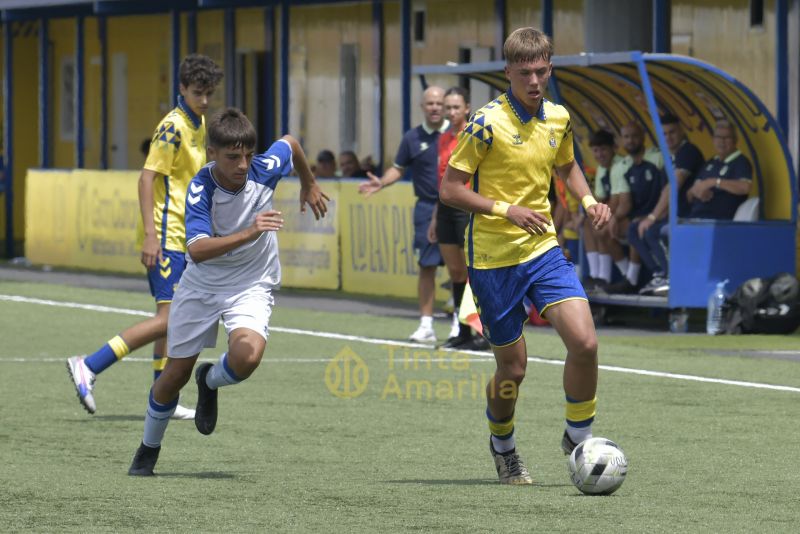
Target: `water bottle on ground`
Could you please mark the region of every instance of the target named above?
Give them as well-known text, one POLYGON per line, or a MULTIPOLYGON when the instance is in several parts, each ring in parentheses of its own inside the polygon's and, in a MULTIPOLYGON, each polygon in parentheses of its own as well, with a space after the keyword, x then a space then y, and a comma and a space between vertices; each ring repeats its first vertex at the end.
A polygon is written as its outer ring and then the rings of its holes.
POLYGON ((723 308, 726 299, 725 286, 729 280, 718 282, 715 289, 709 297, 707 308, 707 323, 706 330, 708 335, 718 335, 724 333, 725 329, 723 322, 723 308))

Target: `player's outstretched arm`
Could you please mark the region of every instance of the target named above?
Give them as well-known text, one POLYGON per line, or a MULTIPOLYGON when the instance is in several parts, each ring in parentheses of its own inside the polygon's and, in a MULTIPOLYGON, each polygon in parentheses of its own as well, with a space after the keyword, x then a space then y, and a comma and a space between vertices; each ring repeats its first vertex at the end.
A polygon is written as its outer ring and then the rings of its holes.
POLYGON ((607 205, 596 201, 579 166, 574 159, 570 163, 556 168, 557 173, 567 186, 570 191, 576 198, 580 198, 587 215, 591 218, 593 226, 597 229, 604 227, 611 218, 611 211, 607 205))
POLYGON ((395 166, 392 166, 385 171, 383 176, 379 177, 371 172, 367 171, 368 180, 359 185, 359 193, 367 197, 394 183, 403 177, 402 169, 395 166))
POLYGON ((292 159, 293 165, 298 174, 301 185, 300 198, 300 209, 301 213, 305 213, 306 209, 306 203, 310 207, 316 219, 324 217, 327 212, 327 206, 326 201, 330 200, 328 196, 322 191, 310 169, 305 153, 300 144, 292 135, 286 135, 281 138, 291 145, 292 153, 292 159))
POLYGON ((144 233, 144 238, 140 260, 143 265, 149 270, 154 268, 157 261, 163 261, 162 250, 157 238, 154 216, 153 182, 160 175, 153 170, 143 169, 140 175, 138 186, 138 191, 140 211, 143 223, 144 233))

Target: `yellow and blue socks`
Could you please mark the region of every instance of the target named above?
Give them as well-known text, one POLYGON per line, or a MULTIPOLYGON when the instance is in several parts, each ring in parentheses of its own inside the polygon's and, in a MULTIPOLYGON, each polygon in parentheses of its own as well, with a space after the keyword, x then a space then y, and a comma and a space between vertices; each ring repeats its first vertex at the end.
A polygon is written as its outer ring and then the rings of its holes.
POLYGON ((84 362, 89 369, 96 375, 100 373, 112 365, 126 356, 130 353, 130 349, 121 336, 118 335, 110 340, 97 351, 89 356, 85 358, 84 362))
POLYGON ((596 397, 587 401, 579 401, 566 395, 566 431, 573 443, 577 444, 592 437, 592 431, 591 427, 596 413, 596 397))
POLYGON ((486 413, 488 424, 491 435, 492 446, 495 452, 502 454, 511 451, 515 450, 514 425, 514 416, 500 420, 495 419, 487 406, 486 413))
POLYGON ((221 387, 240 383, 243 379, 237 376, 233 370, 229 366, 227 353, 223 353, 218 363, 213 365, 206 375, 206 384, 209 388, 214 389, 221 387))
POLYGON ((159 377, 163 370, 166 364, 168 358, 164 357, 161 355, 153 354, 152 358, 154 359, 152 363, 154 376, 153 379, 154 382, 159 377))
POLYGON ((148 402, 148 406, 145 419, 144 432, 142 443, 149 447, 160 447, 168 423, 178 404, 178 397, 166 404, 161 404, 154 400, 152 389, 151 389, 148 402))

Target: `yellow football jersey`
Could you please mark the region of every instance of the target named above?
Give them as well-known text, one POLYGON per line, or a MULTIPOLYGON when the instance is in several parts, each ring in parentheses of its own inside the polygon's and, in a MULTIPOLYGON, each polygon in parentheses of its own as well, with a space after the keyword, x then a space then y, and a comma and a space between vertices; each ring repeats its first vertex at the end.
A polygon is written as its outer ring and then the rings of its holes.
MULTIPOLYGON (((185 201, 188 184, 206 162, 206 131, 204 118, 193 113, 181 98, 177 107, 164 117, 155 129, 144 168, 158 173, 153 185, 154 205, 154 219, 156 231, 162 249, 185 252, 185 201)), ((143 227, 140 220, 139 229, 139 244, 143 243, 143 227)))
POLYGON ((472 213, 467 231, 467 262, 473 268, 499 268, 523 263, 558 245, 552 221, 548 196, 552 168, 568 164, 574 160, 572 128, 567 110, 562 106, 543 100, 537 115, 530 115, 510 91, 475 112, 460 135, 458 144, 448 164, 457 169, 473 175, 473 190, 487 198, 529 208, 551 218, 546 235, 532 236, 503 217, 472 213))

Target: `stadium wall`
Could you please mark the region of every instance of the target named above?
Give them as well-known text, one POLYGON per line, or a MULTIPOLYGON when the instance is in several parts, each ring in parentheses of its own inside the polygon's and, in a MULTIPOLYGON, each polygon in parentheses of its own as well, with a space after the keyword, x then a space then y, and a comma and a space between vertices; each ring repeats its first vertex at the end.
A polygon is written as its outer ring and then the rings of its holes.
MULTIPOLYGON (((311 158, 323 147, 337 151, 344 148, 340 132, 342 121, 340 76, 342 44, 355 44, 358 49, 355 148, 360 156, 383 154, 383 166, 390 165, 402 135, 402 115, 400 1, 384 1, 382 27, 385 41, 383 118, 375 117, 374 94, 378 77, 372 55, 374 34, 371 1, 307 3, 290 7, 290 130, 301 139, 311 158)), ((108 21, 108 163, 111 168, 139 168, 143 158, 138 149, 143 139, 151 137, 153 127, 172 105, 171 24, 170 14, 109 16, 108 21), (114 95, 120 94, 111 74, 114 57, 124 57, 127 64, 127 116, 118 117, 113 105, 114 95), (126 132, 124 143, 117 143, 113 135, 115 127, 126 132)), ((756 93, 774 115, 776 108, 776 0, 765 0, 762 25, 750 26, 750 0, 671 0, 671 42, 673 51, 701 58, 736 76, 756 93)), ((414 0, 410 9, 425 11, 425 39, 411 46, 412 64, 431 64, 459 60, 459 48, 470 47, 490 49, 494 58, 499 57, 498 43, 502 43, 493 4, 478 0, 414 0)), ((36 20, 8 23, 15 30, 13 75, 15 122, 13 137, 15 150, 13 180, 15 187, 14 239, 21 241, 24 230, 24 179, 26 170, 37 165, 39 141, 37 95, 39 62, 36 20)), ((48 18, 50 47, 50 99, 49 134, 51 167, 72 168, 76 166, 74 133, 62 127, 63 105, 67 96, 63 64, 75 58, 76 17, 48 18)), ((97 16, 84 17, 84 163, 87 168, 99 168, 102 162, 100 141, 101 103, 100 55, 97 16)), ((558 54, 578 54, 584 48, 585 0, 562 0, 553 3, 553 34, 558 54)), ((233 65, 225 65, 223 9, 195 11, 197 51, 206 53, 233 73, 233 65)), ((234 10, 236 48, 238 53, 264 53, 264 8, 238 8, 234 10)), ((543 0, 506 0, 505 30, 524 24, 542 26, 543 0)), ((276 39, 274 83, 274 132, 281 135, 280 114, 280 6, 276 6, 274 21, 276 39)), ((422 85, 412 78, 411 125, 423 120, 418 104, 422 85)), ((219 109, 232 99, 222 84, 211 102, 212 109, 219 109)), ((187 52, 188 15, 181 15, 181 56, 187 52)), ((431 77, 426 81, 447 86, 457 82, 453 77, 431 77)), ((5 236, 5 206, 0 201, 0 236, 5 236)), ((244 107, 254 99, 252 92, 245 94, 244 107)))
POLYGON ((712 64, 740 80, 758 96, 774 116, 776 112, 776 54, 775 37, 776 31, 775 0, 764 0, 763 25, 750 26, 750 0, 672 0, 672 53, 692 56, 712 64))
MULTIPOLYGON (((65 123, 65 99, 71 98, 71 88, 68 88, 65 79, 65 70, 74 67, 76 37, 75 36, 75 23, 73 19, 55 19, 49 22, 49 35, 51 43, 51 54, 52 86, 50 90, 52 115, 50 129, 50 141, 52 149, 52 159, 54 167, 67 168, 72 168, 76 166, 74 133, 65 123)), ((97 127, 99 132, 99 123, 90 120, 86 123, 88 128, 97 127)))
MULTIPOLYGON (((39 129, 37 93, 39 75, 38 70, 38 56, 37 23, 15 26, 12 64, 14 68, 14 75, 11 80, 13 96, 13 111, 14 171, 13 176, 5 175, 5 180, 12 181, 16 207, 21 205, 25 189, 25 169, 37 166, 39 129)), ((21 209, 15 209, 13 216, 14 242, 21 242, 24 234, 24 215, 21 209)), ((4 240, 7 231, 5 198, 0 193, 0 239, 4 240)))
MULTIPOLYGON (((396 184, 388 192, 365 199, 357 191, 358 181, 327 180, 321 185, 330 198, 328 216, 317 221, 310 212, 299 214, 299 181, 289 178, 282 181, 275 194, 274 208, 284 213, 286 223, 278 234, 284 286, 293 288, 338 289, 354 293, 416 298, 418 267, 413 248, 413 208, 415 199, 409 183, 396 184)), ((62 268, 136 274, 144 274, 137 237, 137 226, 140 219, 137 193, 138 171, 60 170, 30 169, 27 175, 25 255, 32 263, 62 268)), ((450 294, 440 286, 447 280, 446 269, 437 271, 437 298, 444 302, 450 294)))
MULTIPOLYGON (((326 147, 338 152, 342 147, 338 125, 347 118, 341 116, 340 49, 344 43, 358 46, 358 110, 356 120, 356 152, 363 156, 376 153, 373 91, 376 75, 372 53, 371 3, 365 2, 291 6, 290 35, 291 130, 303 140, 310 155, 326 147), (319 128, 320 123, 338 126, 319 128)), ((740 78, 775 113, 775 0, 765 1, 764 24, 750 28, 748 0, 673 0, 672 5, 672 51, 701 58, 740 78)), ((123 149, 128 168, 137 168, 140 162, 139 145, 171 105, 170 16, 160 15, 108 16, 108 57, 111 64, 115 55, 125 55, 128 65, 128 136, 123 149)), ((480 0, 434 0, 412 4, 426 13, 425 40, 412 46, 412 64, 433 64, 459 60, 459 49, 467 47, 490 48, 494 59, 499 57, 494 19, 480 0)), ((74 166, 74 139, 58 132, 64 82, 61 65, 75 56, 75 19, 57 18, 49 20, 52 57, 52 166, 69 168, 74 166)), ((384 5, 386 98, 383 151, 388 165, 401 138, 400 35, 399 2, 388 2, 384 5)), ((96 17, 85 17, 85 163, 89 168, 99 167, 100 90, 99 45, 96 17)), ((577 54, 584 49, 584 0, 564 0, 554 6, 554 38, 558 54, 577 54)), ((197 50, 208 55, 224 66, 224 14, 222 10, 197 11, 197 50)), ((235 9, 236 52, 264 52, 263 9, 257 8, 235 9)), ((541 25, 541 1, 509 0, 507 4, 507 28, 523 24, 541 25)), ((15 50, 27 60, 14 63, 15 70, 34 69, 38 61, 36 35, 15 38, 15 50)), ((418 103, 422 85, 412 80, 411 124, 422 121, 418 103)), ((229 100, 222 85, 212 100, 212 109, 219 109, 229 100)), ((37 138, 17 133, 14 144, 20 149, 37 138)), ((182 17, 181 53, 186 53, 187 16, 182 17)), ((36 77, 24 84, 24 93, 35 99, 36 77)), ((428 82, 447 86, 455 82, 451 77, 431 77, 428 82)), ((113 109, 109 109, 110 129, 117 122, 113 109)), ((109 107, 115 89, 109 79, 109 107)))

